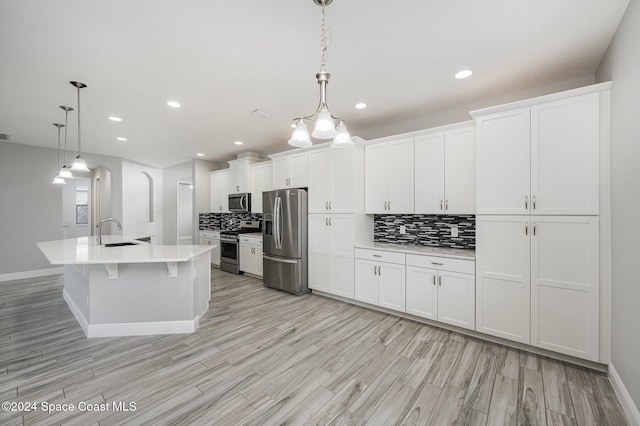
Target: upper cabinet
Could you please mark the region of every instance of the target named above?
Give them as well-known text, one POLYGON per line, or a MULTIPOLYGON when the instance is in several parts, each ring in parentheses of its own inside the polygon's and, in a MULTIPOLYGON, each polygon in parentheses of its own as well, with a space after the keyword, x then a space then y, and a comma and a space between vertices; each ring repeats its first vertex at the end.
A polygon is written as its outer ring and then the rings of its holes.
POLYGON ((272 189, 299 188, 308 186, 308 152, 304 151, 290 154, 284 153, 271 155, 272 161, 272 189))
POLYGON ((229 175, 229 169, 221 170, 210 172, 210 204, 211 212, 220 213, 228 213, 229 175))
POLYGON ((477 214, 522 214, 597 215, 599 211, 599 93, 589 93, 525 107, 483 115, 476 116, 477 160, 477 214))
POLYGON ((233 160, 228 162, 229 166, 229 194, 244 193, 251 192, 251 166, 252 164, 261 162, 263 160, 253 157, 246 157, 233 160))
POLYGON ((266 162, 256 163, 251 165, 251 213, 262 213, 262 193, 272 190, 272 166, 270 161, 264 161, 266 162))
POLYGON ((475 214, 475 130, 474 126, 466 126, 462 128, 415 137, 415 154, 414 158, 415 180, 415 212, 422 214, 475 214))
POLYGON ((377 214, 414 213, 414 138, 405 138, 366 146, 365 151, 365 214, 377 214))
POLYGON ((363 172, 364 151, 360 143, 348 148, 333 148, 329 146, 309 151, 308 163, 309 213, 355 213, 362 212, 363 172))

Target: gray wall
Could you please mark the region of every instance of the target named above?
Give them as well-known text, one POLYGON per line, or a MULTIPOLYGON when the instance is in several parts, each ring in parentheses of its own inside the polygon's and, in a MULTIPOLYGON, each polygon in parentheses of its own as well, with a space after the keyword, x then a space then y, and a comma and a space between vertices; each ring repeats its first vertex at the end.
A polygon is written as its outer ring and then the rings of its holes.
POLYGON ((193 209, 193 219, 195 244, 199 244, 199 233, 198 229, 199 221, 199 214, 211 211, 210 210, 210 183, 209 172, 215 170, 227 167, 227 164, 222 164, 210 161, 194 159, 192 164, 193 168, 193 186, 194 184, 193 200, 194 204, 193 209))
POLYGON ((60 185, 52 185, 51 181, 57 172, 57 153, 55 149, 50 149, 0 142, 0 274, 53 268, 36 246, 35 242, 62 239, 62 190, 60 185))
POLYGON ((638 48, 640 37, 640 2, 632 0, 596 74, 597 82, 612 80, 611 99, 611 164, 612 254, 612 363, 622 379, 636 406, 640 406, 640 368, 637 363, 640 358, 640 281, 637 267, 640 256, 640 221, 640 135, 640 52, 638 48))
POLYGON ((180 164, 163 169, 163 208, 164 212, 163 233, 163 244, 171 245, 177 244, 177 219, 176 215, 177 209, 177 191, 176 186, 178 180, 192 177, 192 161, 188 161, 180 164))

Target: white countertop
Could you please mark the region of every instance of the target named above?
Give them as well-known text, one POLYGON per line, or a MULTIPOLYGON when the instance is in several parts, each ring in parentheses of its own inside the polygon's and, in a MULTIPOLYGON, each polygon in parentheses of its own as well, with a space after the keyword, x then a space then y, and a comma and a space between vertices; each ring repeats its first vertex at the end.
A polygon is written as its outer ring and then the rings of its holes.
POLYGON ((108 264, 131 263, 180 262, 189 261, 216 247, 212 245, 158 245, 135 241, 135 237, 116 235, 103 235, 103 244, 125 242, 129 241, 138 243, 136 245, 117 247, 98 246, 96 236, 84 237, 36 243, 39 248, 53 265, 74 264, 108 264))
POLYGON ((408 254, 413 254, 434 256, 460 259, 465 260, 475 260, 475 250, 467 249, 444 248, 438 247, 419 246, 412 244, 377 243, 361 243, 355 245, 356 248, 371 249, 398 252, 408 254))

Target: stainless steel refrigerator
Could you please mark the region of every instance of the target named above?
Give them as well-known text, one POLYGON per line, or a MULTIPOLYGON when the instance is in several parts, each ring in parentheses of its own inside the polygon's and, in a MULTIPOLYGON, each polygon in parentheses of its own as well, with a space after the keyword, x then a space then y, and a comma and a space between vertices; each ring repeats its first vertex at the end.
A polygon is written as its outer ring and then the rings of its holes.
POLYGON ((303 189, 283 189, 263 193, 263 278, 264 286, 298 295, 309 293, 307 277, 307 191, 303 189))

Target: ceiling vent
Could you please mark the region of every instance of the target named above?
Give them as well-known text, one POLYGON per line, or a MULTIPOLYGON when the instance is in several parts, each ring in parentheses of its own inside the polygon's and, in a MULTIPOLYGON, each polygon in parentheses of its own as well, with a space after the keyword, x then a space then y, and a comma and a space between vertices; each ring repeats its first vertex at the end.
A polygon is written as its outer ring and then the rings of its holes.
POLYGON ((5 142, 9 142, 10 138, 8 134, 4 134, 0 133, 0 141, 5 142))

